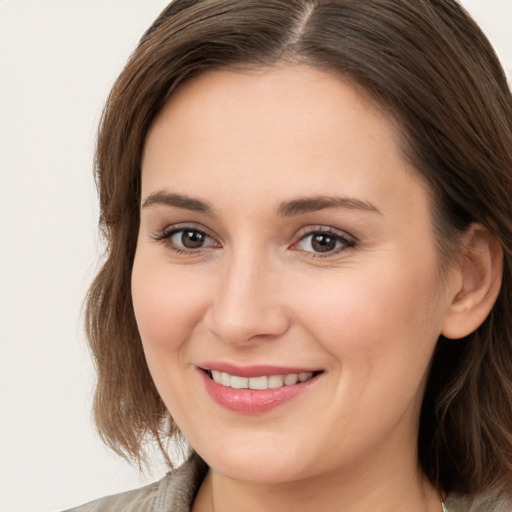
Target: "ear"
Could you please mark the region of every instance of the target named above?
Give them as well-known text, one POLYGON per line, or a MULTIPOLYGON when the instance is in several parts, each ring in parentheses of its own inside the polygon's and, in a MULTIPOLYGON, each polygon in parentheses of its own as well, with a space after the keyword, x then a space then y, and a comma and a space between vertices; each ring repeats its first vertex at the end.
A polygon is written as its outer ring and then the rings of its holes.
POLYGON ((451 303, 448 308, 443 322, 441 334, 447 338, 458 339, 465 337, 477 329, 484 321, 490 312, 498 296, 501 287, 503 263, 503 254, 500 245, 494 236, 483 226, 479 224, 472 224, 463 238, 463 254, 455 265, 454 272, 458 275, 456 288, 451 303))

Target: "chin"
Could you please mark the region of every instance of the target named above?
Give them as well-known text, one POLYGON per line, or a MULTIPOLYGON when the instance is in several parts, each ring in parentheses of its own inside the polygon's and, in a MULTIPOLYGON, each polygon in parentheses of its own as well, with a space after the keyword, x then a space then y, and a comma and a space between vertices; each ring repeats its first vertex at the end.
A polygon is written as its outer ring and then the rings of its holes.
POLYGON ((304 447, 309 445, 301 443, 290 444, 281 439, 272 440, 264 439, 260 436, 248 436, 240 443, 230 441, 204 444, 204 451, 200 445, 197 449, 198 453, 215 472, 231 479, 261 484, 275 484, 296 481, 313 475, 315 465, 314 460, 309 455, 304 447))
POLYGON ((265 456, 267 457, 255 456, 250 458, 246 455, 234 454, 230 452, 220 455, 214 456, 210 467, 217 473, 231 479, 258 484, 275 484, 295 481, 301 479, 301 475, 297 472, 296 461, 290 461, 284 460, 279 457, 265 456))

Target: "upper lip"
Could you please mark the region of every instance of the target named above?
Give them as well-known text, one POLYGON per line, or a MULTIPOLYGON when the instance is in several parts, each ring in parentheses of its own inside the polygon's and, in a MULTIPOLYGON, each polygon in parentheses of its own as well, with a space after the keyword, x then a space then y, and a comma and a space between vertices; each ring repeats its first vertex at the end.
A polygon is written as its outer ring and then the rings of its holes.
POLYGON ((284 375, 306 373, 317 373, 322 370, 317 368, 305 367, 275 366, 277 365, 260 365, 240 366, 225 362, 206 362, 198 365, 199 368, 206 371, 210 370, 224 372, 228 374, 247 378, 274 375, 284 375))

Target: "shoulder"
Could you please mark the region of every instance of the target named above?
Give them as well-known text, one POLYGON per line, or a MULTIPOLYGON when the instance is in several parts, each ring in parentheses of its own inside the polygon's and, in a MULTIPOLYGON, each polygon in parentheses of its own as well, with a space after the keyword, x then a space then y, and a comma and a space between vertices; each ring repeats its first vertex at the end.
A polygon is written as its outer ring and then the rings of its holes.
POLYGON ((508 499, 503 497, 499 497, 494 495, 485 495, 471 499, 466 497, 456 496, 450 496, 446 503, 447 511, 452 512, 512 512, 512 498, 508 499))
POLYGON ((169 473, 159 481, 141 488, 102 498, 86 504, 70 509, 64 512, 165 512, 171 510, 175 512, 189 512, 192 502, 203 479, 207 469, 206 465, 195 453, 191 458, 176 470, 169 473))
POLYGON ((156 511, 155 505, 158 495, 160 486, 169 476, 165 476, 160 482, 156 482, 142 488, 105 497, 83 505, 70 509, 65 512, 102 512, 110 511, 115 512, 119 511, 128 512, 133 512, 137 511, 144 512, 151 512, 156 511))

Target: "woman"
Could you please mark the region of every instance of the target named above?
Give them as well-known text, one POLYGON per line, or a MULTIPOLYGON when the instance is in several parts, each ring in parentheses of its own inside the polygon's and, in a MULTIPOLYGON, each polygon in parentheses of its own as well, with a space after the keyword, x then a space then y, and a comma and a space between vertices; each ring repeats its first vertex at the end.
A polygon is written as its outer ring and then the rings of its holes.
POLYGON ((106 260, 89 293, 87 316, 89 337, 99 371, 94 416, 104 440, 119 454, 142 462, 146 440, 155 439, 165 455, 167 441, 183 435, 193 448, 189 461, 156 484, 80 507, 76 510, 213 511, 503 511, 512 510, 512 344, 510 326, 512 219, 512 100, 506 80, 488 40, 454 0, 197 0, 174 0, 149 29, 114 86, 106 107, 98 141, 97 168, 102 227, 109 247, 106 260))

